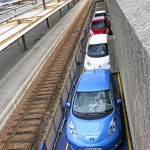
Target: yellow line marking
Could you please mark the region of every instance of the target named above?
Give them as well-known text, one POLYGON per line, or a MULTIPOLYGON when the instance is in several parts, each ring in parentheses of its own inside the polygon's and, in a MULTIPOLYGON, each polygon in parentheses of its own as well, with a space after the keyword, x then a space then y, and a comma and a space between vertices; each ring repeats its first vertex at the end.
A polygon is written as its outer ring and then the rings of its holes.
POLYGON ((68 144, 67 142, 65 150, 68 150, 68 144))
MULTIPOLYGON (((118 81, 119 85, 120 93, 122 100, 123 113, 126 114, 125 103, 123 95, 123 90, 122 89, 121 82, 120 73, 116 74, 118 75, 118 81)), ((131 145, 131 141, 130 137, 128 124, 127 121, 127 117, 128 116, 124 115, 124 119, 126 130, 128 145, 128 149, 131 150, 132 150, 131 145)))
POLYGON ((84 66, 82 72, 84 72, 85 71, 84 66))

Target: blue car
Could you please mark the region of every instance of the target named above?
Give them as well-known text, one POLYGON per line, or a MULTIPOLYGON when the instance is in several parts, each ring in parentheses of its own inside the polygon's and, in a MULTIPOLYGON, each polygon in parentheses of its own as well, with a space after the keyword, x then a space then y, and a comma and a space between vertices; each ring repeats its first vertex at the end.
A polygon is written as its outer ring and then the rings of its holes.
POLYGON ((121 99, 118 99, 118 91, 115 83, 111 74, 109 70, 102 70, 89 70, 83 73, 82 74, 77 84, 72 101, 71 103, 67 102, 67 107, 70 107, 66 125, 66 133, 69 146, 69 149, 74 150, 109 150, 116 149, 121 142, 122 136, 122 125, 120 115, 120 107, 121 99))

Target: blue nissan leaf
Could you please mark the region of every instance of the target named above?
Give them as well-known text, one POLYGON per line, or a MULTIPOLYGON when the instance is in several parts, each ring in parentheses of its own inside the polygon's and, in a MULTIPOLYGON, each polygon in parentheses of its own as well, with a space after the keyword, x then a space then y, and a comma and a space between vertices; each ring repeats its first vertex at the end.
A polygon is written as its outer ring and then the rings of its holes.
POLYGON ((72 101, 71 103, 67 102, 67 106, 70 108, 66 125, 66 133, 69 146, 69 149, 74 150, 111 150, 117 148, 121 142, 122 136, 122 128, 120 114, 120 107, 121 99, 118 99, 118 91, 116 85, 112 76, 109 70, 104 70, 100 69, 98 70, 89 70, 83 73, 82 74, 77 84, 72 101))

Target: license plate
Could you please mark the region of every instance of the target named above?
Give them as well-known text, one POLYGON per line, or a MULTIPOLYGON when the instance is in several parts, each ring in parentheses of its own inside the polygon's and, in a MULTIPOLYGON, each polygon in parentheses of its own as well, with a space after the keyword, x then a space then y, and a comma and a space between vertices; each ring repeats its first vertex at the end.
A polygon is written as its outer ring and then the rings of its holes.
POLYGON ((102 150, 102 148, 85 148, 85 150, 102 150))

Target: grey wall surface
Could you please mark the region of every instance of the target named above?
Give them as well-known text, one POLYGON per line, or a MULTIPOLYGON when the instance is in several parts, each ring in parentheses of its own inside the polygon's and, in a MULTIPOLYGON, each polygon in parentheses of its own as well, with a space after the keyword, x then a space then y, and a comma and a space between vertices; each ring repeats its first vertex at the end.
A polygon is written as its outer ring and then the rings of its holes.
POLYGON ((105 0, 107 4, 108 9, 112 26, 112 29, 115 36, 115 51, 114 51, 121 75, 121 77, 125 99, 127 110, 129 122, 133 144, 135 150, 150 150, 150 0, 105 0))

